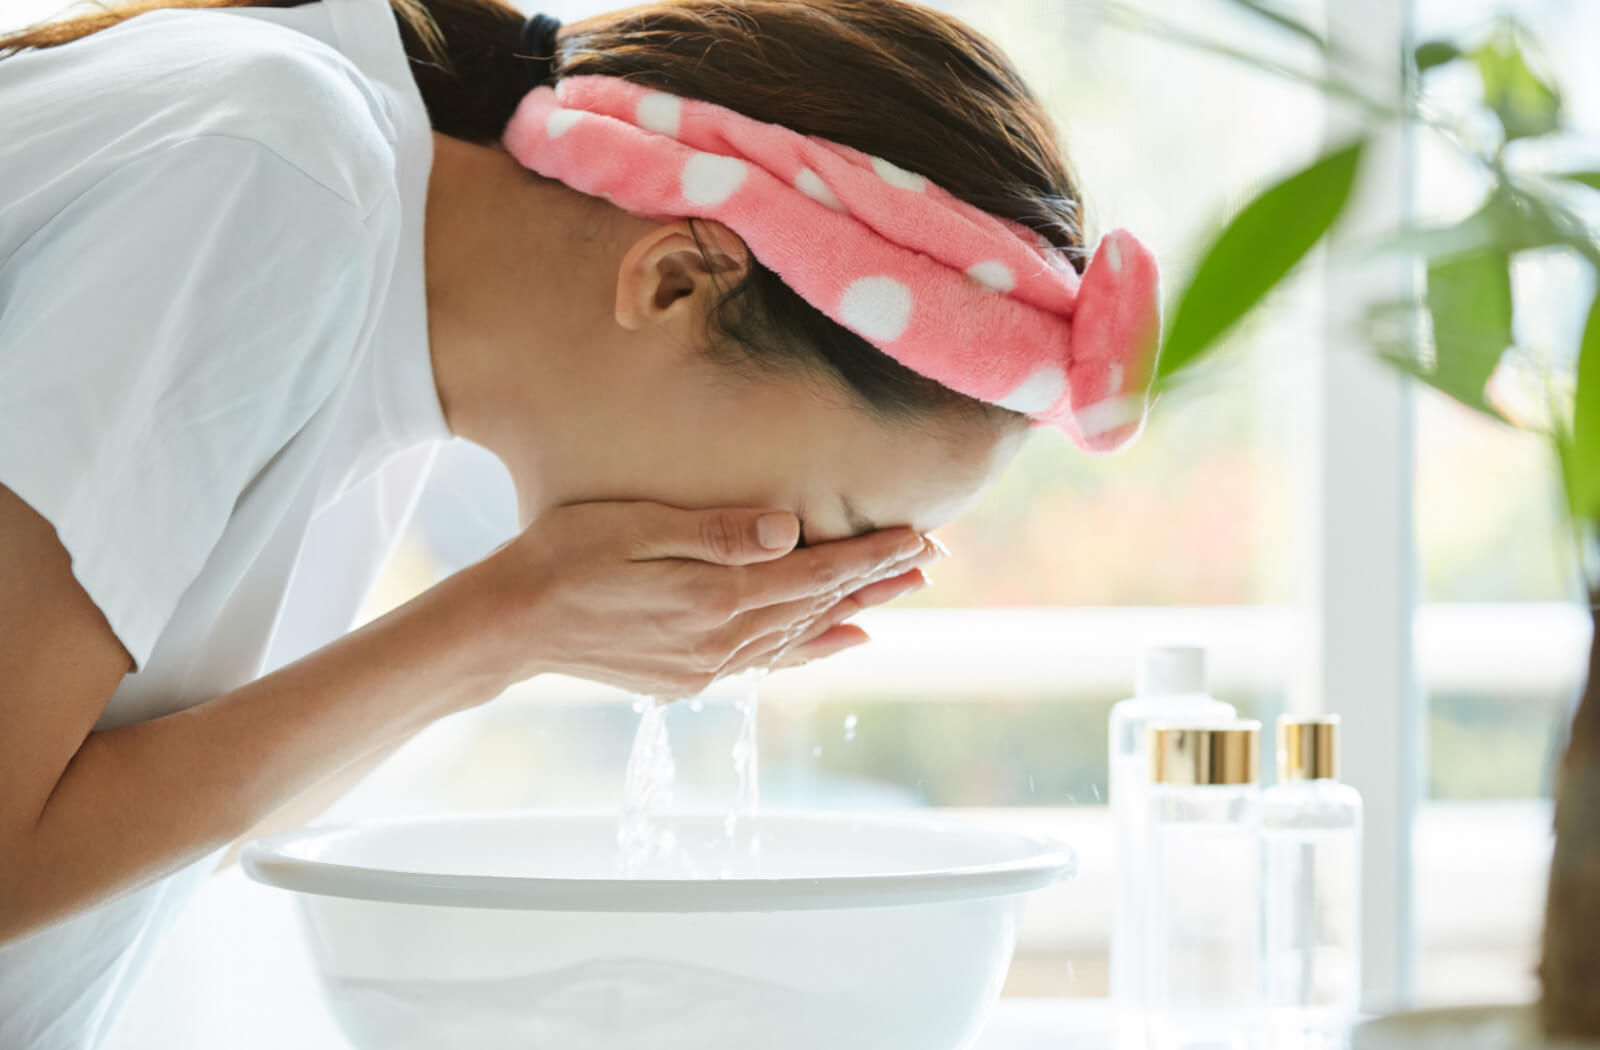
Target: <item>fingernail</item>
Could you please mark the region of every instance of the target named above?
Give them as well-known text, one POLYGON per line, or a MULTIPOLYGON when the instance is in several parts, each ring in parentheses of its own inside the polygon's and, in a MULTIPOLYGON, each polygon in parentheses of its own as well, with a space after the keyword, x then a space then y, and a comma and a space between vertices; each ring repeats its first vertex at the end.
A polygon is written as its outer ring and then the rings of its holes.
POLYGON ((926 547, 922 536, 916 533, 912 533, 900 542, 897 548, 897 554, 902 558, 916 554, 926 547))
POLYGON ((757 520, 757 532, 759 541, 764 548, 771 550, 778 550, 790 548, 798 541, 799 527, 798 519, 792 514, 779 512, 761 515, 757 520))

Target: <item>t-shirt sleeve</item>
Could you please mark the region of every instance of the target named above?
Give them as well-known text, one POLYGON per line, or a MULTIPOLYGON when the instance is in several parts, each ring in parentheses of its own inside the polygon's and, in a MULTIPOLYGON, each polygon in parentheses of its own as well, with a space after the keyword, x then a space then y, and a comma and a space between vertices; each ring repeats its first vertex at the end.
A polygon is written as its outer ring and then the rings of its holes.
POLYGON ((103 177, 42 225, 0 267, 0 481, 51 523, 72 561, 73 572, 139 668, 144 665, 159 635, 220 537, 241 491, 335 389, 353 364, 379 284, 382 255, 371 223, 378 206, 343 197, 253 139, 208 134, 152 149, 103 177))

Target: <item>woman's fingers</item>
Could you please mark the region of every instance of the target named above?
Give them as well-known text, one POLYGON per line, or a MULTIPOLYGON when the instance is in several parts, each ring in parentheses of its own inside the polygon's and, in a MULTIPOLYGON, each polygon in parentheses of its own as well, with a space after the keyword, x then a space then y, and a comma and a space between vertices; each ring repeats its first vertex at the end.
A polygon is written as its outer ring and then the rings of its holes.
POLYGON ((909 557, 901 559, 869 576, 850 581, 838 591, 816 595, 748 611, 737 616, 730 624, 730 630, 743 639, 738 645, 741 649, 771 635, 788 633, 811 622, 838 603, 866 593, 870 596, 863 604, 854 605, 854 609, 899 597, 899 591, 882 598, 870 598, 889 591, 871 589, 904 576, 907 571, 936 561, 940 556, 933 548, 925 548, 909 557), (842 600, 839 596, 841 591, 846 595, 842 600))
POLYGON ((797 667, 815 660, 825 658, 866 643, 870 638, 862 628, 853 624, 838 624, 805 645, 792 649, 774 665, 773 670, 797 667))
POLYGON ((640 519, 630 555, 635 560, 685 558, 726 566, 733 566, 779 558, 789 553, 798 541, 801 529, 797 518, 791 511, 736 508, 717 508, 705 510, 685 510, 658 503, 640 502, 634 505, 640 519))
POLYGON ((887 603, 914 592, 928 584, 920 569, 914 569, 863 587, 815 613, 810 619, 797 622, 754 638, 734 654, 730 662, 730 671, 735 672, 757 666, 766 666, 780 660, 784 650, 793 650, 816 639, 838 624, 869 607, 887 603))
POLYGON ((852 582, 890 568, 897 562, 931 550, 921 534, 910 528, 898 527, 799 549, 775 561, 739 567, 731 572, 737 592, 733 603, 739 610, 746 611, 841 591, 850 586, 852 582))

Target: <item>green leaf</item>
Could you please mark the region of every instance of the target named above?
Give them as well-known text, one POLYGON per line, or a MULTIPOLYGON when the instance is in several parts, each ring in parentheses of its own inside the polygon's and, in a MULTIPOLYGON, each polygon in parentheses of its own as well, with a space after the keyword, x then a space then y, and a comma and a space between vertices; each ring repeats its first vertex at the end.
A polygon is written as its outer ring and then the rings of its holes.
POLYGON ((1600 171, 1585 171, 1577 172, 1557 173, 1558 178, 1579 183, 1600 191, 1600 171))
POLYGON ((1362 247, 1374 253, 1406 252, 1434 260, 1496 247, 1507 254, 1561 244, 1583 251, 1588 234, 1582 228, 1563 223, 1545 202, 1527 190, 1500 182, 1495 185, 1477 211, 1455 224, 1423 227, 1407 226, 1385 234, 1362 247))
POLYGON ((1506 349, 1511 345, 1513 308, 1508 255, 1498 248, 1491 248, 1434 262, 1428 268, 1427 305, 1432 318, 1435 353, 1431 366, 1418 373, 1418 378, 1469 407, 1500 418, 1484 397, 1485 388, 1506 349))
POLYGON ((1428 259, 1451 256, 1481 249, 1485 245, 1499 242, 1499 233, 1491 202, 1487 201, 1480 209, 1458 223, 1432 226, 1404 226, 1388 232, 1362 247, 1375 254, 1395 252, 1418 255, 1428 259))
POLYGON ((1566 457, 1568 497, 1575 516, 1583 520, 1593 520, 1600 516, 1600 292, 1597 292, 1589 313, 1578 355, 1576 391, 1570 445, 1566 457))
POLYGON ((1366 142, 1362 140, 1322 158, 1268 189, 1242 209, 1215 239, 1180 299, 1158 364, 1158 378, 1163 379, 1198 360, 1305 256, 1337 219, 1348 200, 1366 142))
POLYGON ((1462 57, 1462 52, 1452 43, 1443 40, 1426 42, 1415 48, 1415 61, 1419 73, 1425 72, 1432 68, 1454 61, 1462 57))
POLYGON ((1471 53, 1482 80, 1485 102, 1497 115, 1504 129, 1507 141, 1541 135, 1558 130, 1561 122, 1562 103, 1557 87, 1529 67, 1525 52, 1525 34, 1513 23, 1505 22, 1481 45, 1471 53))

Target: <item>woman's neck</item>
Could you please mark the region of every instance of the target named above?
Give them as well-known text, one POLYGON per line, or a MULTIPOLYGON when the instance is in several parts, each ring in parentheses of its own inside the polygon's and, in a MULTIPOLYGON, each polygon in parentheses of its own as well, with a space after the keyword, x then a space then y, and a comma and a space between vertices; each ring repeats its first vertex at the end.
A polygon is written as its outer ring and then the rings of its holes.
POLYGON ((430 350, 439 397, 451 432, 487 448, 504 462, 514 478, 525 517, 562 502, 571 477, 586 470, 585 452, 604 444, 607 423, 586 387, 591 377, 572 347, 588 345, 585 336, 610 320, 612 304, 602 292, 610 284, 597 269, 611 264, 592 242, 596 209, 561 184, 536 178, 501 149, 468 143, 436 133, 427 207, 425 264, 430 350))

